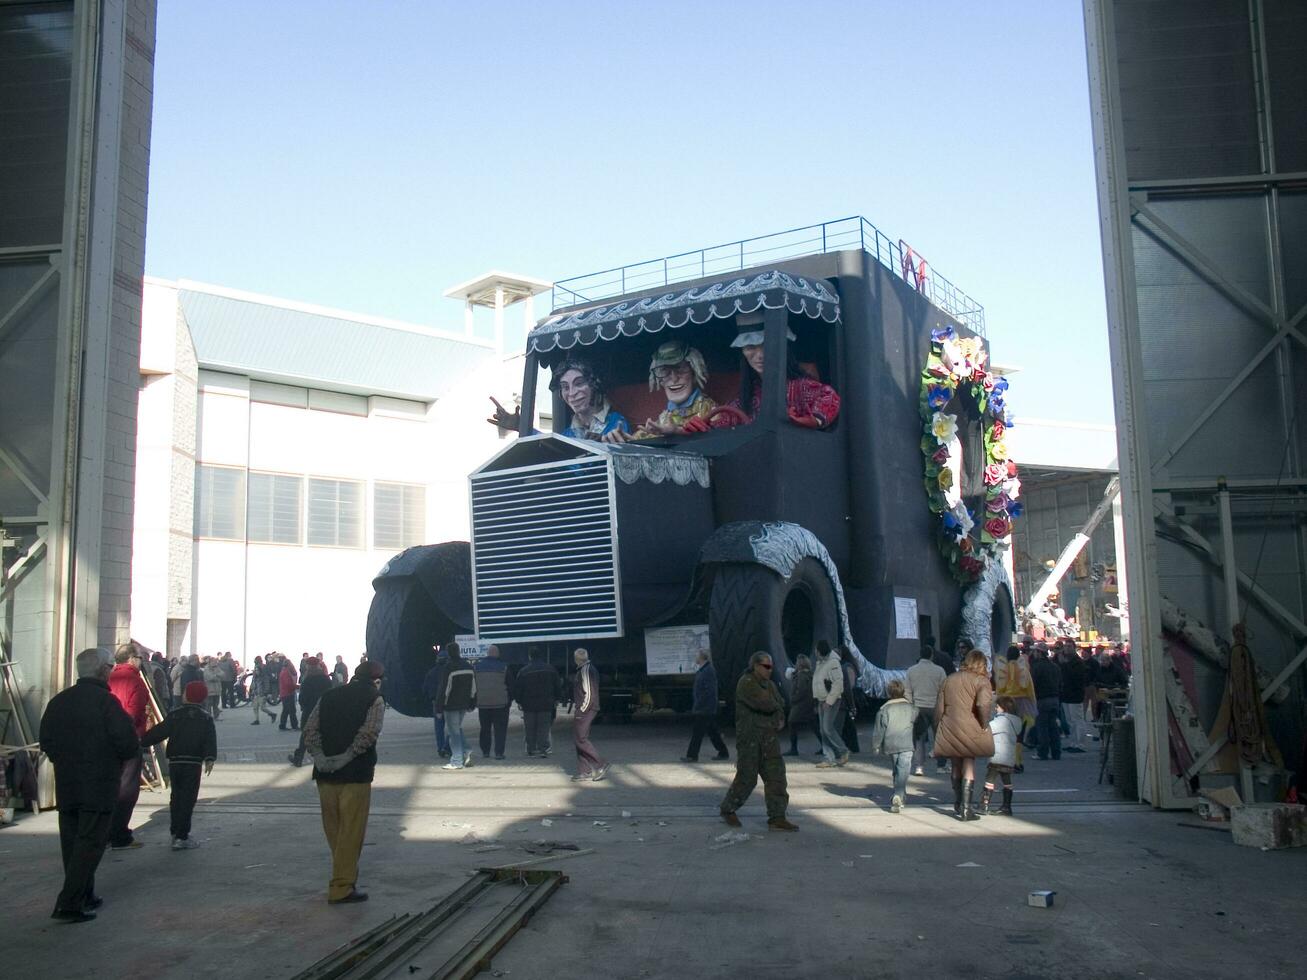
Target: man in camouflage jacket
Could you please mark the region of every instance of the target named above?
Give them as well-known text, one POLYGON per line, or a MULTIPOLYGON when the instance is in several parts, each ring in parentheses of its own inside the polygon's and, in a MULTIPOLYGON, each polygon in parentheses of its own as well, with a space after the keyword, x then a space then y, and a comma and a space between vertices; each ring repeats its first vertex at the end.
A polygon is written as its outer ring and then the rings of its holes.
POLYGON ((771 678, 773 666, 772 657, 767 652, 756 652, 750 659, 749 669, 741 676, 736 689, 736 775, 720 806, 723 818, 728 825, 736 827, 741 825, 736 813, 755 788, 760 776, 763 782, 769 829, 781 831, 797 831, 798 827, 786 820, 788 800, 785 768, 778 735, 785 723, 785 705, 779 690, 771 678))

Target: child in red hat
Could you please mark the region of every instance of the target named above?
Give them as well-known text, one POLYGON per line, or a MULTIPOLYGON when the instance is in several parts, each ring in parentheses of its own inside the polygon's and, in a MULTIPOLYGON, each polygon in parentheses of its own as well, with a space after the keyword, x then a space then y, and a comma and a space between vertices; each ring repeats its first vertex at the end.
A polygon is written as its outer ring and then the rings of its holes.
POLYGON ((199 842, 190 838, 192 815, 198 796, 203 765, 205 775, 210 774, 216 757, 216 731, 212 717, 204 706, 208 697, 208 687, 204 681, 191 681, 184 688, 184 704, 170 712, 166 718, 147 732, 141 741, 144 747, 168 740, 166 752, 171 780, 170 813, 172 849, 176 851, 199 847, 199 842))

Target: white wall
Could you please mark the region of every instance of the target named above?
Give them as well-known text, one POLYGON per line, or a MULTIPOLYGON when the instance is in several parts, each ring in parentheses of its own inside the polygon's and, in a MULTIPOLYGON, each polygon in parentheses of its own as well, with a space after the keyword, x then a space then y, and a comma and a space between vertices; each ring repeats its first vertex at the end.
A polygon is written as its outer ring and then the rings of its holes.
POLYGON ((198 462, 262 471, 365 481, 365 547, 357 549, 265 544, 205 539, 195 541, 193 650, 200 653, 230 650, 243 661, 271 650, 344 655, 351 664, 363 650, 367 616, 373 593, 371 581, 393 552, 373 546, 373 484, 378 481, 424 485, 427 489, 424 543, 468 539, 467 474, 507 444, 486 420, 491 392, 508 405, 521 386, 522 358, 494 359, 468 376, 449 397, 430 407, 390 398, 343 396, 201 372, 198 462), (314 404, 333 406, 337 411, 308 408, 314 404))
POLYGON ((177 620, 178 583, 169 584, 169 513, 175 540, 179 513, 192 533, 193 452, 194 462, 259 471, 364 481, 365 547, 335 548, 187 538, 187 582, 188 650, 204 654, 229 650, 244 662, 270 650, 341 654, 352 664, 363 650, 372 579, 393 553, 373 546, 373 483, 380 481, 426 486, 425 543, 468 539, 468 473, 502 449, 509 440, 485 421, 492 409, 489 394, 511 407, 522 389, 524 357, 490 355, 437 403, 427 404, 379 396, 367 397, 267 382, 196 366, 174 284, 148 282, 141 371, 151 375, 140 394, 141 431, 136 558, 133 565, 133 635, 151 647, 166 650, 168 619, 177 620))
POLYGON ((194 469, 196 367, 194 353, 185 325, 179 321, 175 286, 150 280, 143 294, 139 392, 137 400, 138 423, 136 439, 137 473, 134 492, 135 521, 133 531, 131 636, 155 650, 167 650, 168 620, 189 620, 191 613, 191 545, 194 469))

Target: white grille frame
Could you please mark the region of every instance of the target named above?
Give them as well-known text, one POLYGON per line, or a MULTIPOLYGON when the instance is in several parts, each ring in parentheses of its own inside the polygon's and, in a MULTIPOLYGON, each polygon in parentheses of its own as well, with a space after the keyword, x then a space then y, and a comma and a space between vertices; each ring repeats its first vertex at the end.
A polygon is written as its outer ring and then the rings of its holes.
POLYGON ((624 633, 616 511, 616 484, 611 457, 598 453, 567 460, 473 473, 469 478, 472 574, 475 628, 479 639, 499 643, 523 643, 623 637, 624 633))

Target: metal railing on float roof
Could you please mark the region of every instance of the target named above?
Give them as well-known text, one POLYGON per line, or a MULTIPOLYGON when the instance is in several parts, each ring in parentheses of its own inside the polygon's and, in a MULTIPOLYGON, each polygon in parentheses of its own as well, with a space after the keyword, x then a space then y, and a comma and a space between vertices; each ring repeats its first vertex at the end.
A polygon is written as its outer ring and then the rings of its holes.
POLYGON ((859 248, 871 254, 890 271, 908 281, 933 304, 979 335, 986 335, 984 307, 936 272, 904 241, 891 239, 862 216, 853 216, 604 270, 554 283, 552 295, 552 310, 595 302, 614 297, 714 275, 724 274, 789 258, 859 248))

